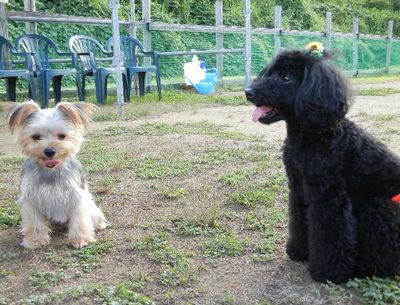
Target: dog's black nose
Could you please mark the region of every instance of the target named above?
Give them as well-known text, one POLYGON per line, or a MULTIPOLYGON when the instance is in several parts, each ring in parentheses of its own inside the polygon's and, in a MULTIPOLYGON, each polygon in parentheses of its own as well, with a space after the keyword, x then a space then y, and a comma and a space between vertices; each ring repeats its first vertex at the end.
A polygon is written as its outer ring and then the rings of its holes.
POLYGON ((52 148, 46 148, 45 150, 44 148, 44 153, 47 157, 51 158, 52 157, 56 154, 56 150, 52 148))
POLYGON ((255 93, 255 90, 253 88, 249 87, 245 89, 245 93, 247 98, 250 99, 253 97, 254 97, 255 93))

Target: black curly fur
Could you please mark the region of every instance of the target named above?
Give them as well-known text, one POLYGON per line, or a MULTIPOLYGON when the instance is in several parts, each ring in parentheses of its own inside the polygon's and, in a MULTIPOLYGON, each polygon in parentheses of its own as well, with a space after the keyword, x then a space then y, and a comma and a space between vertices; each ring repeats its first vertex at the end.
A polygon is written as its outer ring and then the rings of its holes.
POLYGON ((259 119, 260 123, 268 124, 285 119, 287 128, 287 137, 284 144, 283 157, 288 179, 290 193, 289 200, 289 239, 287 243, 287 253, 290 258, 297 261, 308 261, 309 271, 314 280, 340 283, 353 277, 378 276, 388 276, 400 274, 400 205, 392 201, 392 197, 400 193, 400 159, 388 150, 385 145, 376 140, 345 117, 351 103, 351 95, 347 81, 340 71, 324 59, 315 57, 304 51, 286 51, 277 56, 273 61, 246 90, 247 99, 257 106, 270 106, 272 110, 259 119))

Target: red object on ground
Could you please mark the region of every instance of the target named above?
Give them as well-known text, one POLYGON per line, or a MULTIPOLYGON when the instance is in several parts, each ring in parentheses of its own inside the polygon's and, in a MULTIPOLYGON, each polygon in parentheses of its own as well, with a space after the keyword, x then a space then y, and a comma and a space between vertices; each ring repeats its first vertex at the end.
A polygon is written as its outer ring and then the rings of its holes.
POLYGON ((398 204, 400 204, 400 194, 397 195, 391 198, 392 201, 398 204))

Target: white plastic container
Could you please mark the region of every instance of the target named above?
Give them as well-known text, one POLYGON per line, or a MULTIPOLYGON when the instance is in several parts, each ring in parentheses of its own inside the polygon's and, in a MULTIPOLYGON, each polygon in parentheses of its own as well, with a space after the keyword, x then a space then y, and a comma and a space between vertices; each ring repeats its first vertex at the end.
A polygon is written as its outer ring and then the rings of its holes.
POLYGON ((184 66, 184 76, 185 84, 188 85, 197 84, 201 82, 206 76, 206 65, 204 61, 199 61, 199 60, 196 54, 192 58, 192 62, 185 63, 184 66))

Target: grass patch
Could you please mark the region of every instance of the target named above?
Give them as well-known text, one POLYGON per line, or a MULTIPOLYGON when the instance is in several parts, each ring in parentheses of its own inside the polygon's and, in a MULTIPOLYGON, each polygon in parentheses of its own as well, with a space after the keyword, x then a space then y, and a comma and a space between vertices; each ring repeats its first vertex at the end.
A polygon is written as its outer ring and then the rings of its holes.
POLYGON ((18 203, 12 200, 4 200, 0 202, 0 229, 3 229, 12 226, 17 225, 21 222, 21 218, 20 211, 18 203))
POLYGON ((253 139, 255 138, 235 131, 226 130, 225 126, 218 125, 206 122, 198 122, 196 123, 178 123, 174 124, 162 123, 146 123, 136 127, 114 126, 106 128, 105 133, 106 136, 117 136, 148 135, 157 136, 171 134, 180 134, 189 135, 193 134, 204 135, 208 135, 219 138, 237 140, 244 140, 253 139))
POLYGON ((192 163, 203 166, 204 165, 218 165, 234 160, 240 160, 244 159, 245 153, 245 151, 240 149, 224 148, 216 148, 208 151, 203 155, 193 159, 192 163))
POLYGON ((175 234, 183 236, 195 236, 208 235, 212 235, 219 231, 222 228, 218 222, 216 214, 213 214, 210 219, 203 218, 199 219, 190 219, 186 217, 180 217, 176 219, 172 220, 172 226, 170 230, 175 234))
POLYGON ((211 241, 204 242, 202 246, 202 251, 204 256, 209 257, 231 256, 235 256, 242 255, 245 251, 245 243, 239 239, 235 233, 231 231, 225 231, 227 232, 217 234, 217 236, 211 241))
POLYGON ((108 287, 100 284, 91 284, 79 286, 75 286, 67 289, 47 294, 32 296, 27 299, 22 301, 21 304, 32 305, 75 304, 88 304, 88 299, 95 300, 100 304, 143 305, 150 305, 154 304, 150 298, 142 293, 144 289, 145 283, 142 279, 137 280, 127 281, 119 283, 115 286, 108 287))
POLYGON ((192 170, 192 165, 188 161, 184 160, 159 160, 155 158, 146 156, 142 158, 135 160, 135 165, 134 167, 138 178, 145 179, 162 179, 168 177, 181 177, 188 176, 192 170))
POLYGON ((132 247, 134 250, 145 251, 147 256, 154 262, 158 264, 160 268, 160 275, 161 273, 160 282, 161 284, 168 287, 185 286, 194 280, 194 275, 187 254, 183 251, 173 246, 168 240, 168 235, 166 232, 162 232, 152 235, 146 236, 143 241, 133 245, 132 247))
POLYGON ((389 122, 394 120, 398 118, 398 116, 393 114, 382 114, 378 115, 374 115, 370 118, 376 121, 383 122, 389 122))
POLYGON ((60 270, 55 270, 57 271, 45 272, 40 272, 36 271, 31 273, 29 277, 29 283, 34 287, 39 288, 46 289, 57 286, 60 282, 64 280, 65 276, 65 275, 64 271, 60 270))
MULTIPOLYGON (((108 121, 129 120, 141 118, 146 116, 157 115, 173 112, 185 110, 195 109, 206 106, 214 106, 229 105, 233 106, 240 105, 247 105, 248 103, 244 95, 239 96, 219 95, 203 95, 190 93, 174 90, 163 90, 163 97, 161 101, 158 100, 158 94, 154 93, 148 93, 144 96, 139 98, 136 97, 132 99, 130 103, 124 105, 124 115, 121 119, 116 112, 116 108, 115 104, 116 100, 115 96, 109 96, 107 99, 107 104, 94 114, 93 119, 95 121, 101 122, 108 121)), ((94 102, 95 98, 93 97, 88 100, 94 102)))
POLYGON ((383 305, 394 305, 400 304, 400 277, 398 276, 395 278, 381 278, 375 277, 364 279, 357 279, 351 280, 347 283, 347 287, 354 288, 360 291, 363 297, 367 302, 366 304, 383 305))
POLYGON ((21 170, 25 159, 22 157, 11 157, 1 156, 0 161, 0 172, 8 172, 17 170, 21 170))
POLYGON ((105 141, 99 135, 88 140, 83 143, 82 151, 79 155, 79 158, 84 165, 86 171, 90 173, 115 173, 132 166, 132 162, 131 158, 127 158, 127 154, 121 150, 116 150, 109 147, 105 141))
POLYGON ((386 96, 394 94, 400 93, 400 89, 392 88, 361 88, 363 89, 359 89, 356 91, 357 95, 366 96, 386 96))
POLYGON ((182 187, 168 187, 156 186, 156 188, 159 192, 160 195, 165 198, 168 199, 172 200, 173 199, 178 199, 186 197, 188 195, 188 191, 186 188, 182 187))
POLYGON ((267 188, 265 189, 253 189, 237 191, 231 194, 228 199, 228 203, 242 206, 247 207, 253 207, 257 205, 264 205, 268 206, 272 204, 275 200, 277 195, 276 192, 267 188))

